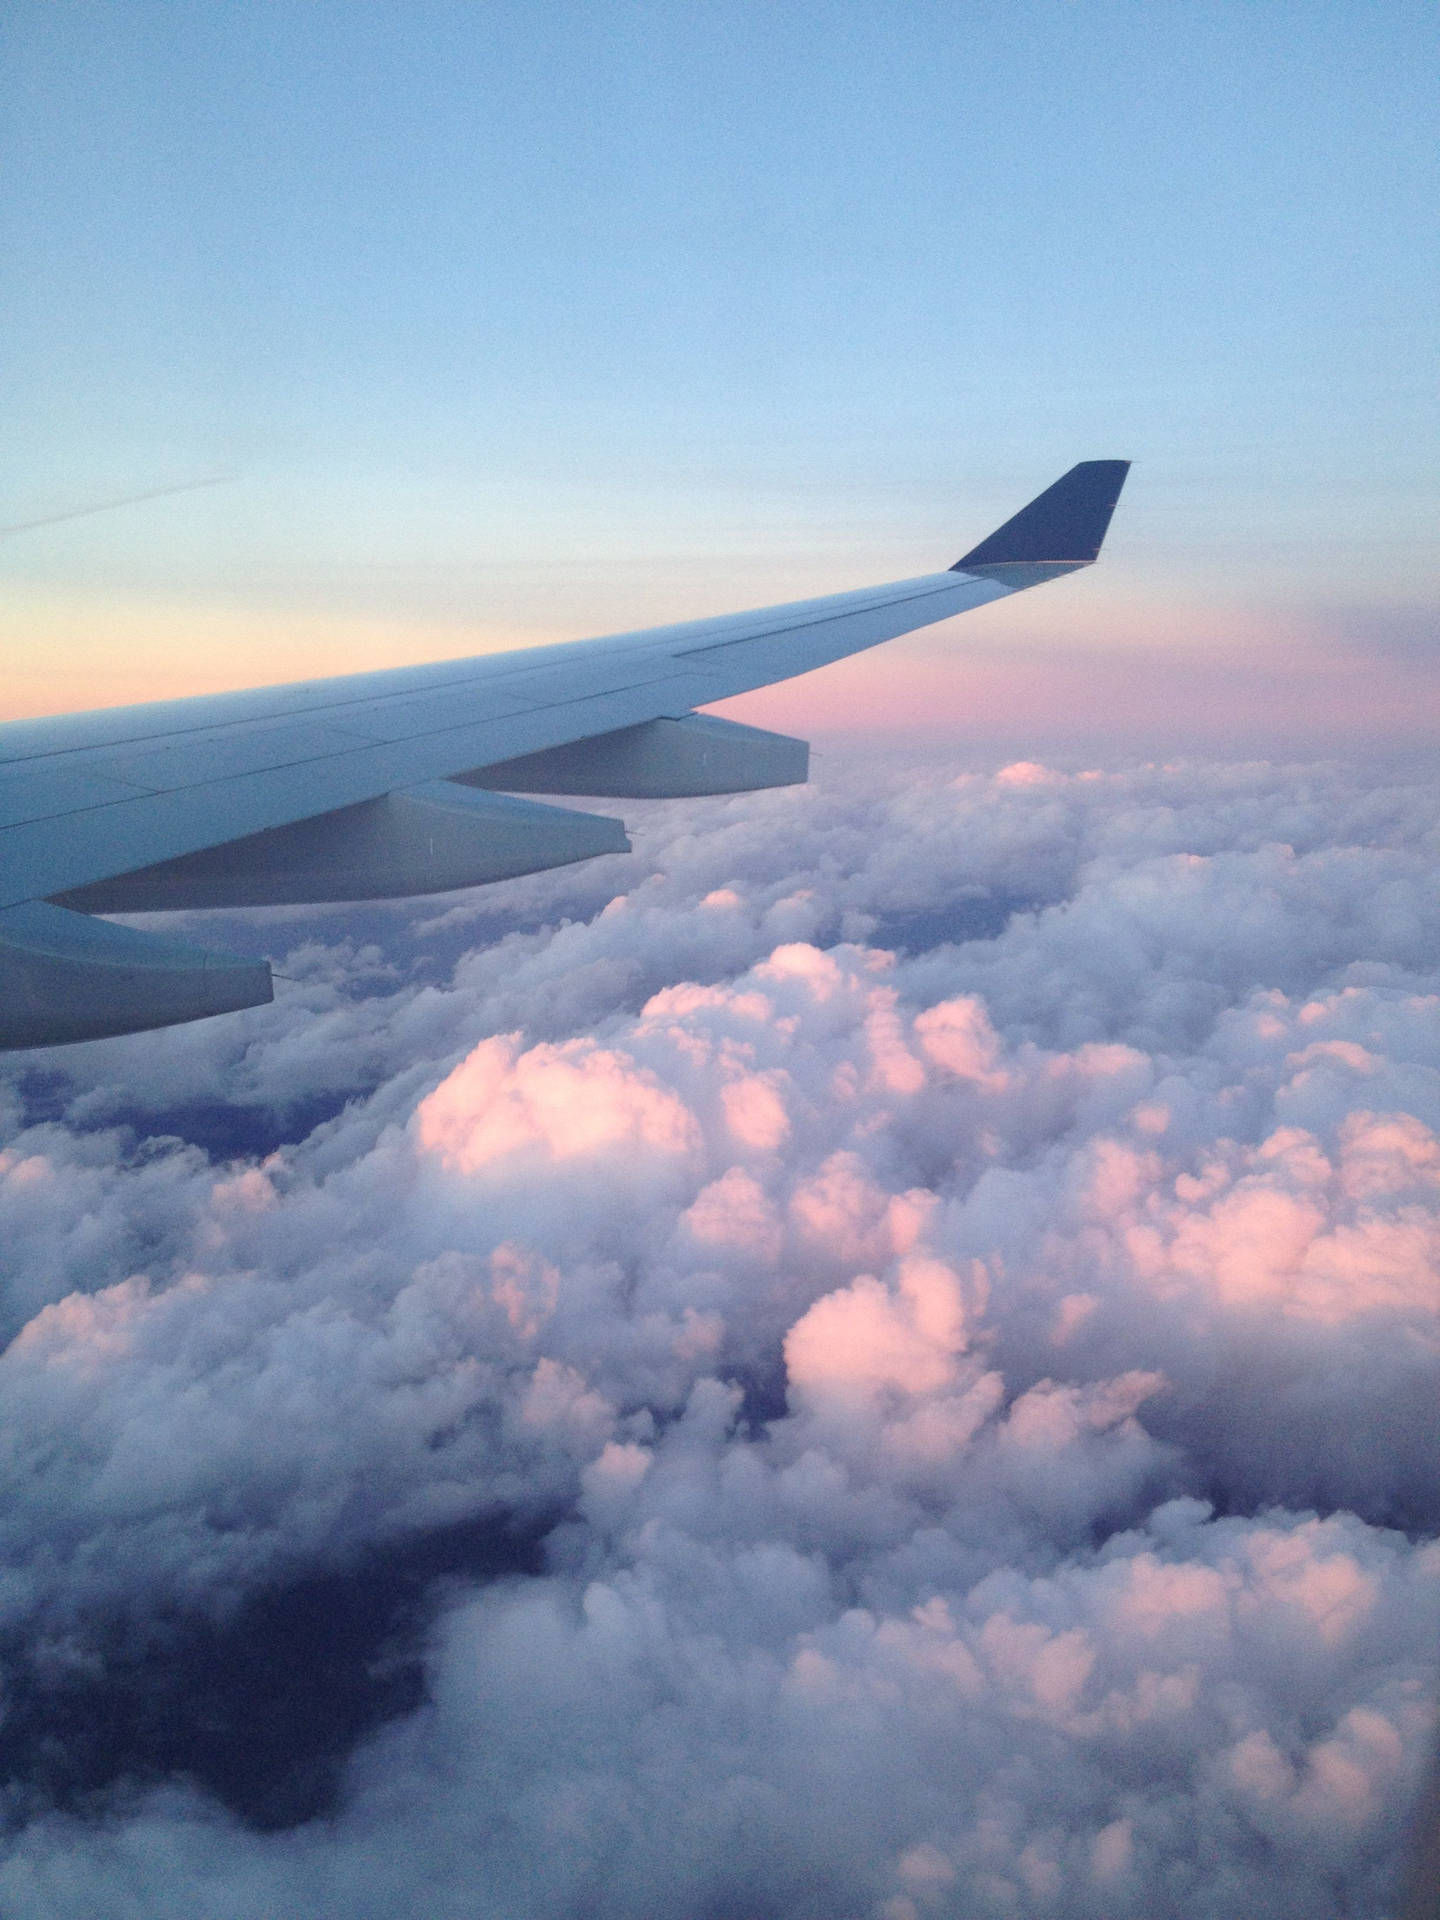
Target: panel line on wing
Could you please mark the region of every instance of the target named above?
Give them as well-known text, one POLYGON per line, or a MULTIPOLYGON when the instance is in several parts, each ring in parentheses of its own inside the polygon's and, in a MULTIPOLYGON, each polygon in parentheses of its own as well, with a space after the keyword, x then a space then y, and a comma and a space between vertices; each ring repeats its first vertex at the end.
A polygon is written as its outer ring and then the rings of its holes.
POLYGON ((862 614, 886 610, 891 607, 953 592, 955 583, 952 579, 948 584, 861 605, 838 612, 834 611, 801 621, 795 621, 782 626, 760 629, 733 637, 674 649, 673 658, 688 658, 699 654, 714 653, 759 641, 780 638, 790 633, 802 631, 808 627, 838 623, 862 614))

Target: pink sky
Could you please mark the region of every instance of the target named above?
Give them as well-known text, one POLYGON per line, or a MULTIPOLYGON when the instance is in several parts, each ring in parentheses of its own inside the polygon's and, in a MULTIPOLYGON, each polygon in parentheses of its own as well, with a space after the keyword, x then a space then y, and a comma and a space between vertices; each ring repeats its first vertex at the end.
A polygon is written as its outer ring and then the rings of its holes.
POLYGON ((870 734, 934 744, 938 737, 1008 750, 1164 751, 1181 748, 1260 753, 1419 747, 1440 737, 1440 650, 1386 649, 1349 640, 1337 624, 1180 607, 1135 608, 1123 632, 1100 633, 1095 622, 1030 621, 1030 631, 995 632, 1008 609, 999 608, 981 634, 953 628, 919 635, 838 664, 825 672, 726 702, 716 710, 737 719, 809 737, 870 734))

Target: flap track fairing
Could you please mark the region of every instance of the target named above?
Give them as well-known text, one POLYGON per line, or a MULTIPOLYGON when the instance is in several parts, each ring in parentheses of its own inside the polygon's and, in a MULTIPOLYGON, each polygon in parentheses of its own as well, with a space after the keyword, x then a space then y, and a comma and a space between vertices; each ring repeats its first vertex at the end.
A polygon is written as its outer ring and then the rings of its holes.
POLYGON ((461 785, 504 791, 653 799, 727 794, 804 783, 809 775, 807 742, 712 716, 693 713, 678 717, 660 718, 484 767, 457 777, 461 785))

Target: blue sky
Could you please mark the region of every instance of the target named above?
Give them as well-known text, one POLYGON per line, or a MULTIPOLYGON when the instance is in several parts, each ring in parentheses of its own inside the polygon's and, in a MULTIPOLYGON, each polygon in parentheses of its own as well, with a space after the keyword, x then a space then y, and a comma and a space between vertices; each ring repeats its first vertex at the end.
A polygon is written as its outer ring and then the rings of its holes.
POLYGON ((1433 600, 1439 175, 1433 10, 1422 5, 734 5, 69 5, 10 9, 6 316, 1 324, 6 523, 216 473, 226 484, 9 538, 2 549, 19 683, 33 647, 54 693, 56 663, 206 685, 612 628, 862 583, 942 565, 1074 458, 1120 455, 1138 462, 1105 572, 1086 583, 1085 623, 1133 633, 1165 610, 1253 639, 1257 621, 1412 645, 1433 600))

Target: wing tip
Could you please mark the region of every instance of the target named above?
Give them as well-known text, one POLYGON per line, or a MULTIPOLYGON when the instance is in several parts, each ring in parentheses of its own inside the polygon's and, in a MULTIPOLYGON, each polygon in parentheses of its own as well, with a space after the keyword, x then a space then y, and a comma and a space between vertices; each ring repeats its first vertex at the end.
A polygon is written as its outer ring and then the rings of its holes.
POLYGON ((1060 565, 1073 567, 1091 564, 1098 555, 1131 463, 1127 460, 1093 460, 1078 463, 954 564, 950 571, 972 571, 977 567, 997 565, 1060 565))

